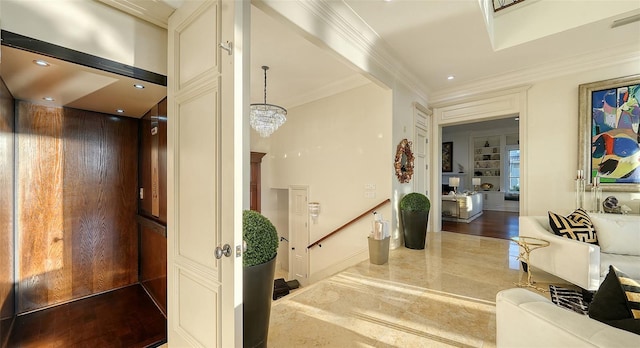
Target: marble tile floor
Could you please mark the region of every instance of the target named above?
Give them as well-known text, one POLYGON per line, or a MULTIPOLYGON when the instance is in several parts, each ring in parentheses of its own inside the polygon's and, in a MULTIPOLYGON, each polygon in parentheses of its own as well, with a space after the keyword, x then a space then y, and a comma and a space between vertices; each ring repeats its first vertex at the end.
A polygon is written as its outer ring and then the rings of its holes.
MULTIPOLYGON (((373 265, 367 260, 330 277, 275 301, 272 305, 268 346, 273 348, 288 347, 495 347, 496 324, 495 317, 495 295, 501 290, 514 287, 517 282, 526 281, 526 274, 520 270, 517 244, 506 240, 447 232, 429 233, 426 250, 411 250, 404 247, 390 251, 389 262, 384 265, 373 265)), ((570 287, 565 281, 533 268, 533 278, 538 286, 548 289, 549 283, 570 287)))

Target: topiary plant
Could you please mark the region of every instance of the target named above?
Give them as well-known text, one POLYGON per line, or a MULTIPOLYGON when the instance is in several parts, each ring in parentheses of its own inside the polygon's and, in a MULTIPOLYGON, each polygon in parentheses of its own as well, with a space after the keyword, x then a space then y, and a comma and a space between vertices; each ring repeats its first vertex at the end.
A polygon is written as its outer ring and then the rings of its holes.
POLYGON ((420 193, 415 193, 410 193, 406 195, 401 199, 400 204, 400 210, 405 211, 430 211, 430 200, 424 195, 420 193))
POLYGON ((246 250, 243 256, 243 266, 248 267, 264 263, 276 256, 278 247, 278 237, 276 229, 269 219, 255 211, 249 210, 243 211, 243 239, 246 244, 246 250))

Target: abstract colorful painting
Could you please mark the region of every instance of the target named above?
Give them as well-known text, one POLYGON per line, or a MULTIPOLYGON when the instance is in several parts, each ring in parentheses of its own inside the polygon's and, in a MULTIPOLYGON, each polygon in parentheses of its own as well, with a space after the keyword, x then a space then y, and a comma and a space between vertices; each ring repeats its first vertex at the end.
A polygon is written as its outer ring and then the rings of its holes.
POLYGON ((588 126, 584 130, 589 132, 590 154, 585 172, 591 174, 591 178, 599 177, 602 184, 627 184, 632 186, 640 184, 640 88, 640 78, 636 78, 629 80, 620 81, 611 86, 600 84, 600 86, 588 89, 588 126))

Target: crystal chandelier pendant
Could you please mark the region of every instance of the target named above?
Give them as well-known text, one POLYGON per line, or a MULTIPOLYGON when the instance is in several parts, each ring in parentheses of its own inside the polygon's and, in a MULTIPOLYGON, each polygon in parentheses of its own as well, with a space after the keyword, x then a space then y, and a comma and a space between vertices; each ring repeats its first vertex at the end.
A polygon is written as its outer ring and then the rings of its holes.
POLYGON ((256 103, 250 105, 250 125, 255 130, 263 137, 268 137, 283 124, 285 123, 286 119, 287 110, 277 105, 269 104, 266 101, 266 92, 267 84, 266 71, 270 68, 267 66, 262 66, 264 73, 264 103, 256 103))

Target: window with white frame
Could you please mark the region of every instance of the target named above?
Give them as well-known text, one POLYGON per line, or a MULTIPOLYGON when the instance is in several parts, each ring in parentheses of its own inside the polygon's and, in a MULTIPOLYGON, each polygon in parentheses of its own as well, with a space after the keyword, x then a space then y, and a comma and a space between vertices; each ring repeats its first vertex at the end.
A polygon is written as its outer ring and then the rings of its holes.
POLYGON ((505 164, 506 169, 505 178, 506 182, 507 194, 520 194, 520 151, 518 145, 507 145, 505 151, 506 149, 505 164))

